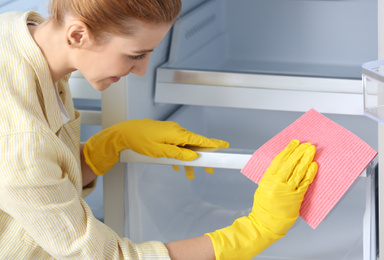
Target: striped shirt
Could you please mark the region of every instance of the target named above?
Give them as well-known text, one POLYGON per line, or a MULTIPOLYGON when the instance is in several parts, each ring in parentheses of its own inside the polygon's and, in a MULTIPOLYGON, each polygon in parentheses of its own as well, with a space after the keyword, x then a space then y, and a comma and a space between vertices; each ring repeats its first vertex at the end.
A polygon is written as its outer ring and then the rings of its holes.
POLYGON ((13 12, 0 15, 0 173, 0 259, 154 259, 171 259, 163 243, 154 241, 139 244, 135 244, 127 238, 121 238, 111 229, 94 217, 89 207, 82 198, 93 190, 94 183, 83 189, 82 184, 80 153, 80 115, 74 108, 68 85, 69 74, 56 83, 64 106, 70 120, 64 124, 61 112, 47 62, 31 36, 27 27, 27 21, 40 23, 45 20, 35 12, 13 12))

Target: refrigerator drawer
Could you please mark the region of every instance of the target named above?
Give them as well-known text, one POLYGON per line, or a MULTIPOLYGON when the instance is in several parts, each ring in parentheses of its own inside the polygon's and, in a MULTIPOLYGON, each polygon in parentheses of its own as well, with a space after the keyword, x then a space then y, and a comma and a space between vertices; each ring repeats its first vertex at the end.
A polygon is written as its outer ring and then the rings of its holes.
MULTIPOLYGON (((228 140, 232 147, 227 150, 209 151, 202 152, 201 161, 184 164, 194 166, 195 178, 191 181, 186 178, 182 168, 180 172, 173 171, 171 165, 181 165, 185 163, 169 159, 154 159, 143 157, 130 151, 124 151, 121 155, 121 161, 126 162, 125 217, 125 235, 136 242, 155 240, 166 242, 197 236, 230 225, 236 218, 248 214, 252 205, 254 192, 258 186, 238 171, 255 150, 298 118, 302 113, 211 107, 184 106, 167 119, 177 122, 189 130, 211 137, 228 140), (211 176, 200 167, 215 167, 215 173, 211 176), (222 160, 221 156, 227 159, 222 160)), ((349 259, 354 260, 369 259, 375 250, 374 232, 375 228, 373 217, 374 213, 372 189, 373 183, 372 174, 368 173, 359 178, 316 230, 311 229, 300 217, 285 238, 278 241, 254 259, 261 259, 330 260, 349 259)), ((337 115, 326 116, 358 135, 373 147, 377 145, 375 122, 363 116, 337 115), (367 126, 362 130, 361 125, 367 126)))

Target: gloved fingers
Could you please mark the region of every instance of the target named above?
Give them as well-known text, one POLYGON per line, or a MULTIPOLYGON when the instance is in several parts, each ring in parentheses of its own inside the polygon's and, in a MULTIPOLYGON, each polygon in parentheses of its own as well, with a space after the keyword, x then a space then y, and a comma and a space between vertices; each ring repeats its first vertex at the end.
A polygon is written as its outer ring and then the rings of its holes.
MULTIPOLYGON (((191 180, 194 179, 194 174, 193 167, 191 166, 185 166, 185 173, 187 178, 191 180)), ((204 167, 204 169, 207 173, 212 174, 214 173, 214 168, 208 167, 204 167)), ((176 171, 180 171, 180 169, 178 165, 172 165, 172 168, 176 171)))
POLYGON ((184 146, 186 145, 200 147, 219 148, 227 148, 229 147, 229 143, 225 141, 217 139, 212 138, 208 138, 204 136, 188 131, 187 132, 187 142, 184 146))
POLYGON ((185 161, 190 161, 195 159, 199 157, 199 154, 194 151, 191 150, 186 148, 178 148, 180 149, 180 153, 173 158, 185 161))
POLYGON ((289 178, 290 178, 295 168, 302 158, 306 150, 311 144, 309 143, 303 143, 298 146, 290 155, 279 169, 277 174, 279 175, 282 181, 287 182, 289 178))
POLYGON ((313 181, 317 173, 318 169, 318 165, 316 162, 312 162, 308 169, 306 174, 304 178, 300 184, 299 187, 300 190, 304 190, 306 191, 309 186, 313 181))
POLYGON ((193 180, 194 178, 194 174, 193 167, 191 166, 184 166, 185 170, 186 177, 190 180, 193 180))
POLYGON ((299 140, 295 140, 297 139, 293 140, 284 148, 284 150, 279 153, 279 154, 275 156, 270 165, 267 171, 269 174, 275 174, 279 170, 282 165, 291 154, 299 145, 300 144, 299 140))
POLYGON ((303 156, 296 166, 292 174, 289 178, 288 180, 288 184, 295 189, 299 187, 300 184, 305 177, 308 169, 312 162, 316 152, 316 149, 314 145, 310 145, 305 151, 303 156))
POLYGON ((190 161, 195 159, 199 157, 198 153, 187 148, 180 147, 175 145, 167 144, 158 144, 152 146, 154 152, 155 150, 156 152, 155 154, 151 154, 151 152, 146 152, 145 154, 155 158, 161 157, 172 158, 185 161, 190 161))
POLYGON ((214 173, 214 168, 208 167, 204 167, 204 169, 207 173, 212 174, 214 173))
MULTIPOLYGON (((194 175, 193 168, 192 166, 184 166, 185 172, 186 177, 191 180, 194 179, 194 175)), ((180 171, 180 169, 178 165, 172 165, 172 168, 176 171, 180 171)))

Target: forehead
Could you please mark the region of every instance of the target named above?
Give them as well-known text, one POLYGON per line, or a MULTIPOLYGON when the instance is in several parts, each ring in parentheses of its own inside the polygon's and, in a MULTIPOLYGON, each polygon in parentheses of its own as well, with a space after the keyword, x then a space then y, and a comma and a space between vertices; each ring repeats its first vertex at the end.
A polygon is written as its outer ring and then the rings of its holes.
POLYGON ((154 49, 162 40, 169 30, 173 24, 167 24, 163 23, 159 24, 150 24, 140 22, 133 33, 129 35, 121 35, 113 37, 113 41, 118 44, 122 47, 133 49, 137 48, 140 49, 154 49))

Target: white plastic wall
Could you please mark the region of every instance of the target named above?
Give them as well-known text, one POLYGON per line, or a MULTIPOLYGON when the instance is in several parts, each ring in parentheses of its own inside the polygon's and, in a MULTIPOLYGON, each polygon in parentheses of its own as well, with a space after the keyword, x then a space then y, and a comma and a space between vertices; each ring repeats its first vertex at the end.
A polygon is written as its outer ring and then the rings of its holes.
POLYGON ((315 65, 355 67, 353 73, 354 77, 360 78, 361 70, 361 64, 368 61, 377 59, 377 0, 334 0, 330 1, 318 0, 226 0, 226 24, 228 32, 229 50, 228 56, 240 62, 265 62, 264 66, 268 67, 269 63, 292 64, 302 64, 304 68, 315 65))

